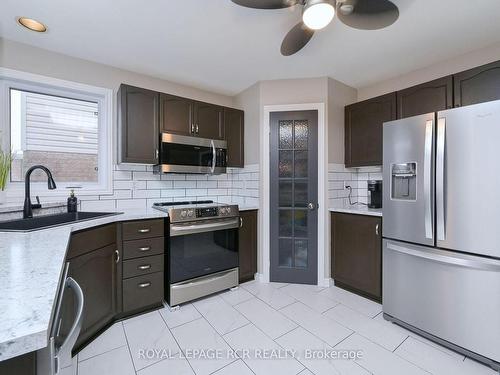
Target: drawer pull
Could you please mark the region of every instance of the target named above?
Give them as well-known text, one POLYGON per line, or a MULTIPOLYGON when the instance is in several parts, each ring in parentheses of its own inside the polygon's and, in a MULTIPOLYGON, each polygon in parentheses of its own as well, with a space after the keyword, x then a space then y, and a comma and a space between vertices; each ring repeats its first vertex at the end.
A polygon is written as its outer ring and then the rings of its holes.
POLYGON ((150 264, 147 264, 143 265, 139 265, 137 268, 140 270, 147 270, 151 268, 151 265, 150 264))
POLYGON ((139 229, 138 232, 141 233, 148 233, 152 230, 149 228, 145 228, 143 229, 139 229))
POLYGON ((146 288, 150 286, 151 286, 151 282, 146 282, 142 283, 139 283, 138 286, 140 288, 146 288))
POLYGON ((151 247, 149 246, 145 246, 147 247, 139 247, 138 250, 142 252, 149 251, 151 250, 151 247))

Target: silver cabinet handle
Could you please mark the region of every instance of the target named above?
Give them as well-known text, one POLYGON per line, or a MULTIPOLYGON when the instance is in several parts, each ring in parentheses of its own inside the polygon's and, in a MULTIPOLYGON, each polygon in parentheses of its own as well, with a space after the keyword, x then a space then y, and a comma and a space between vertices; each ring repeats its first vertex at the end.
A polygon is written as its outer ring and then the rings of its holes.
POLYGON ((193 122, 191 125, 191 133, 195 133, 195 126, 193 122))
POLYGON ((240 228, 244 227, 243 226, 243 218, 241 217, 239 218, 240 228))
POLYGON ((433 238, 433 225, 432 204, 433 204, 431 196, 432 184, 432 161, 433 139, 433 120, 429 120, 426 122, 425 133, 424 165, 424 198, 425 212, 424 216, 425 220, 425 234, 426 238, 431 239, 433 238))
POLYGON ((138 250, 142 252, 149 251, 151 250, 151 247, 150 246, 147 246, 143 247, 139 247, 138 250))
POLYGON ((444 200, 445 176, 445 148, 446 126, 446 118, 438 118, 437 141, 436 170, 436 213, 437 235, 437 240, 444 241, 445 239, 445 204, 444 200))
POLYGON ((151 268, 151 265, 150 264, 147 264, 143 265, 139 265, 137 268, 140 270, 147 270, 151 268))
POLYGON ((196 135, 197 134, 199 134, 199 127, 197 123, 195 126, 196 135))
POLYGON ((379 234, 379 224, 377 223, 375 227, 375 232, 378 237, 379 234))
POLYGON ((118 250, 115 250, 115 263, 118 264, 120 260, 120 254, 118 250))
POLYGON ((308 203, 308 206, 307 206, 309 210, 314 210, 316 207, 317 206, 313 203, 312 202, 308 203))
POLYGON ((152 230, 148 228, 143 228, 145 229, 140 229, 139 228, 138 233, 148 233, 152 230))
POLYGON ((151 282, 146 282, 142 283, 139 283, 138 286, 140 288, 146 288, 150 286, 151 286, 151 282))
POLYGON ((155 158, 158 159, 159 155, 159 151, 157 148, 155 151, 155 158))

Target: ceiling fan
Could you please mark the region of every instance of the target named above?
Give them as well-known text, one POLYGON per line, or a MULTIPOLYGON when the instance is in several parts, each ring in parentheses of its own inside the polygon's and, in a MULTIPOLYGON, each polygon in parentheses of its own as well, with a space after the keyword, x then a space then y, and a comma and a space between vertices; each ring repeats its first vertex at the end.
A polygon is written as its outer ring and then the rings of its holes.
POLYGON ((235 4, 249 8, 260 9, 280 9, 299 5, 303 7, 302 14, 302 21, 293 27, 286 35, 281 45, 281 51, 282 55, 287 56, 293 55, 305 46, 313 36, 314 32, 327 26, 336 14, 340 21, 349 26, 357 29, 370 30, 380 29, 388 26, 394 23, 399 17, 399 11, 397 6, 392 2, 388 0, 232 0, 235 4))

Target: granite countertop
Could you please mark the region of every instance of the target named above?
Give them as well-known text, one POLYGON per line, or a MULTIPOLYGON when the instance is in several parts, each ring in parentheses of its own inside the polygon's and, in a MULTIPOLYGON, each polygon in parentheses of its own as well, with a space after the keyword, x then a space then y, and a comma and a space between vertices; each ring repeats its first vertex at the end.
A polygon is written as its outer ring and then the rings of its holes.
POLYGON ((363 205, 355 204, 357 205, 339 207, 335 207, 329 208, 329 211, 334 212, 335 212, 364 215, 382 217, 382 209, 373 209, 366 207, 368 206, 363 205))
MULTIPOLYGON (((115 222, 168 217, 167 213, 151 208, 143 210, 130 210, 110 216, 25 233, 7 232, 0 232, 0 361, 21 355, 47 346, 50 325, 54 303, 64 268, 64 262, 71 234, 76 231, 115 222)), ((257 210, 256 206, 239 205, 240 211, 257 210)))
POLYGON ((167 217, 167 214, 151 208, 146 210, 129 210, 120 214, 26 233, 0 232, 0 361, 46 347, 48 343, 48 332, 59 284, 64 267, 64 262, 70 238, 71 232, 114 222, 144 219, 167 217))

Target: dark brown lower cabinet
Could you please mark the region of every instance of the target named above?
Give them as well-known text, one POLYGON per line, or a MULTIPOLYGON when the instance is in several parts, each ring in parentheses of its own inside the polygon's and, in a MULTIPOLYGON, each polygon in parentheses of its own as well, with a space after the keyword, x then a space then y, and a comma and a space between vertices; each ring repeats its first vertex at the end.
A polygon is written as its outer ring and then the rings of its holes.
POLYGON ((332 262, 331 267, 332 275, 336 285, 377 301, 381 302, 382 260, 382 219, 378 217, 353 214, 337 213, 331 213, 332 245, 332 262))
MULTIPOLYGON (((116 314, 120 312, 119 297, 121 293, 121 257, 116 242, 102 248, 93 250, 68 260, 70 264, 68 275, 77 281, 82 289, 84 296, 83 322, 80 334, 74 348, 76 352, 111 322, 116 314)), ((68 332, 74 319, 74 296, 70 293, 65 293, 63 300, 63 319, 61 331, 63 337, 68 332)), ((92 232, 88 231, 87 236, 93 236, 92 232)))
POLYGON ((36 352, 32 352, 0 362, 0 374, 4 375, 36 375, 36 352))
POLYGON ((257 271, 257 210, 251 210, 249 211, 244 211, 240 212, 240 217, 242 221, 242 225, 239 231, 239 281, 240 283, 254 279, 254 276, 257 271))

